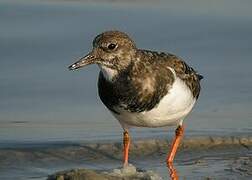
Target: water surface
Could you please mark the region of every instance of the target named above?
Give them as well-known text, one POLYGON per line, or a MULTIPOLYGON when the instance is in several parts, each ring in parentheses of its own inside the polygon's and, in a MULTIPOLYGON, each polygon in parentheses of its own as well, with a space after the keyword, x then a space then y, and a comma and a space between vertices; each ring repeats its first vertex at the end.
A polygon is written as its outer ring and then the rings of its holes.
MULTIPOLYGON (((69 72, 66 67, 90 50, 92 39, 99 33, 106 30, 115 29, 127 32, 136 42, 138 47, 146 49, 153 49, 177 54, 184 59, 205 77, 202 83, 202 92, 198 102, 193 112, 185 121, 188 133, 198 131, 204 134, 210 132, 251 132, 252 124, 252 89, 251 68, 252 49, 251 42, 252 23, 251 1, 210 1, 190 1, 190 3, 182 1, 158 1, 155 7, 150 1, 146 3, 139 2, 133 3, 109 3, 77 1, 72 2, 68 1, 31 1, 27 0, 17 1, 13 0, 9 1, 0 1, 0 90, 0 142, 21 142, 30 141, 34 142, 94 140, 105 139, 119 139, 122 131, 118 123, 103 106, 98 98, 96 84, 99 69, 94 65, 77 72, 69 72)), ((136 137, 147 136, 161 132, 166 136, 167 128, 132 131, 136 137)))

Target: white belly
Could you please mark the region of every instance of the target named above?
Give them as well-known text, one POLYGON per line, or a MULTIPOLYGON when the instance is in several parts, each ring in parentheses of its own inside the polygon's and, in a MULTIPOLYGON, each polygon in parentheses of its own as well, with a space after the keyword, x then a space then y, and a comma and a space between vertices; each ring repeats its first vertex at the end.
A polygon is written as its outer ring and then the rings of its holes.
POLYGON ((123 127, 123 128, 127 128, 131 126, 146 127, 153 127, 172 126, 182 124, 183 120, 189 113, 192 109, 194 105, 196 100, 193 96, 190 90, 184 82, 180 78, 176 77, 175 81, 172 87, 167 95, 162 98, 160 102, 155 108, 151 110, 138 113, 132 113, 122 109, 117 109, 121 114, 113 114, 119 121, 123 127))

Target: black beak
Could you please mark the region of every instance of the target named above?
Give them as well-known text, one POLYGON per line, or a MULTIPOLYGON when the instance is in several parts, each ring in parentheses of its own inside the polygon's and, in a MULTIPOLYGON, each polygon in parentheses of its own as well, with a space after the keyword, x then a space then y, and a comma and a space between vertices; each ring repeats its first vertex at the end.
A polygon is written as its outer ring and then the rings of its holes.
POLYGON ((92 53, 92 52, 87 55, 81 58, 76 62, 68 67, 69 70, 75 70, 88 65, 91 64, 95 63, 95 59, 96 59, 94 55, 92 53))

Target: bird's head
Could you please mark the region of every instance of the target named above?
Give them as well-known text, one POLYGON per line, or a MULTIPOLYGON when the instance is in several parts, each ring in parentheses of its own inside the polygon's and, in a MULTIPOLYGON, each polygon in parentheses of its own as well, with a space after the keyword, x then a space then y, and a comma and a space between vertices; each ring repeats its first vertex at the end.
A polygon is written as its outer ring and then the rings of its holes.
POLYGON ((90 64, 97 64, 101 68, 102 72, 108 73, 109 72, 107 71, 116 73, 117 70, 117 72, 128 67, 136 53, 136 48, 135 44, 130 38, 128 35, 122 32, 116 31, 107 31, 95 37, 93 41, 93 47, 92 51, 85 56, 79 59, 78 61, 71 65, 69 67, 70 70, 75 70, 90 64))

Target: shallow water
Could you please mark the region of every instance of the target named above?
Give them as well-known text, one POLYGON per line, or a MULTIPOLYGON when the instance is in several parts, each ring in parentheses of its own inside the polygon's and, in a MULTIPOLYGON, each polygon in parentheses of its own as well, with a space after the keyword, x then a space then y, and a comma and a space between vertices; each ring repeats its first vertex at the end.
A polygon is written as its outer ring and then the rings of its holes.
MULTIPOLYGON (((29 144, 16 147, 0 148, 0 175, 1 179, 46 179, 47 176, 58 171, 83 168, 88 169, 100 170, 109 172, 116 168, 122 167, 122 150, 121 143, 101 142, 97 143, 63 142, 65 143, 29 144)), ((174 168, 176 169, 178 176, 182 179, 246 179, 251 178, 252 162, 252 148, 252 136, 240 135, 236 137, 220 137, 216 136, 196 138, 189 137, 184 140, 175 160, 174 168)), ((131 147, 129 162, 138 168, 146 170, 151 170, 157 173, 165 179, 168 179, 169 175, 165 160, 170 141, 162 139, 150 139, 146 140, 139 140, 134 142, 131 147)))
MULTIPOLYGON (((215 134, 251 133, 252 127, 252 70, 252 49, 251 43, 252 21, 251 2, 244 0, 240 2, 232 0, 216 1, 203 1, 199 2, 195 0, 187 1, 158 1, 154 7, 151 1, 144 3, 140 1, 123 3, 72 1, 59 1, 1 0, 0 5, 0 122, 0 147, 15 146, 27 143, 39 143, 70 141, 120 140, 122 131, 118 123, 102 105, 97 95, 96 84, 99 69, 94 65, 77 72, 69 72, 66 67, 90 50, 93 37, 104 30, 118 29, 129 33, 140 48, 171 52, 178 55, 184 59, 205 77, 202 83, 202 92, 197 105, 192 113, 186 120, 187 136, 215 134)), ((160 129, 133 130, 132 134, 134 138, 163 137, 167 135, 167 128, 160 129)), ((173 135, 173 130, 169 129, 169 136, 173 135)))
MULTIPOLYGON (((103 106, 97 96, 96 84, 98 73, 98 67, 92 66, 77 72, 68 72, 67 66, 90 50, 93 37, 97 34, 107 29, 118 29, 129 33, 141 48, 172 52, 182 57, 205 77, 202 83, 202 93, 194 112, 186 119, 187 129, 193 131, 197 130, 244 131, 245 128, 251 130, 252 126, 252 93, 251 66, 252 48, 249 43, 252 39, 251 35, 252 25, 252 14, 247 8, 252 3, 246 0, 242 3, 226 1, 229 6, 216 2, 199 4, 192 0, 191 5, 185 8, 182 2, 171 1, 167 3, 160 1, 154 9, 150 2, 142 5, 128 3, 97 3, 49 1, 12 1, 1 1, 0 12, 0 20, 1 24, 0 33, 0 90, 0 141, 21 141, 81 140, 93 140, 106 137, 117 137, 121 130, 118 123, 103 106)), ((158 132, 161 130, 149 129, 146 133, 158 132)))

